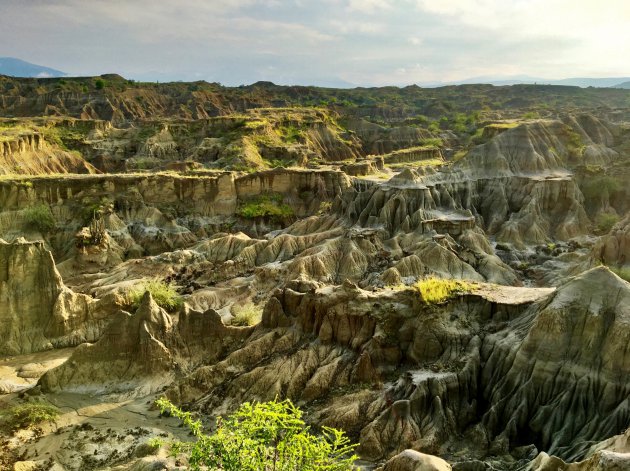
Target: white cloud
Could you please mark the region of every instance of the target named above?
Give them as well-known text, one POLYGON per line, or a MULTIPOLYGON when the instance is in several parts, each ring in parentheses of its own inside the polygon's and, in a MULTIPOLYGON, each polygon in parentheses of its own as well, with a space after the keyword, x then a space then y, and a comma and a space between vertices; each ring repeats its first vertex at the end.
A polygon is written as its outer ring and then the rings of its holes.
POLYGON ((393 7, 389 0, 349 0, 348 5, 348 10, 353 11, 369 14, 372 14, 380 10, 387 10, 393 7))
POLYGON ((184 79, 205 77, 209 80, 233 84, 254 82, 264 75, 267 80, 312 83, 316 77, 333 81, 340 78, 358 84, 401 84, 417 82, 457 80, 473 76, 522 74, 551 78, 578 76, 630 76, 630 1, 624 0, 406 0, 182 0, 175 1, 157 0, 0 0, 2 7, 0 18, 0 55, 14 56, 76 74, 115 72, 132 76, 156 71, 165 76, 184 79))
POLYGON ((381 23, 359 21, 353 20, 346 21, 332 20, 330 24, 334 31, 344 34, 353 34, 357 33, 362 34, 380 34, 386 31, 386 25, 381 23))

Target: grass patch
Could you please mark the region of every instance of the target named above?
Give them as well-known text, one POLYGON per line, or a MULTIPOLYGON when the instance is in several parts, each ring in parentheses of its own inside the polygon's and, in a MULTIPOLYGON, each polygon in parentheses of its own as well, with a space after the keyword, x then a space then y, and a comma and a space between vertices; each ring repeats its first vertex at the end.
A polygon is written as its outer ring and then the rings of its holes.
POLYGON ((262 317, 262 308, 257 306, 251 302, 245 304, 240 306, 234 306, 232 309, 233 318, 230 324, 237 326, 252 326, 257 324, 261 321, 262 317))
POLYGON ((423 146, 442 147, 444 144, 442 139, 434 137, 430 138, 425 138, 420 141, 421 146, 423 146))
POLYGON ((237 214, 242 217, 249 219, 262 218, 266 218, 277 221, 285 221, 290 219, 294 216, 294 212, 291 207, 283 202, 283 195, 276 193, 271 193, 257 196, 246 201, 237 210, 237 214))
POLYGON ((10 429, 14 430, 31 427, 46 422, 53 422, 59 417, 59 409, 52 405, 40 401, 36 402, 30 402, 10 408, 3 419, 10 429))
POLYGON ((181 296, 175 289, 173 285, 157 279, 153 279, 144 282, 138 285, 131 290, 128 295, 128 301, 130 306, 136 310, 139 306, 145 292, 149 291, 155 302, 164 309, 170 312, 174 311, 182 305, 183 301, 181 296))
POLYGON ((609 267, 611 266, 607 267, 614 273, 625 281, 630 282, 630 268, 628 267, 609 267))
POLYGON ((292 125, 282 126, 279 131, 282 138, 284 142, 291 143, 296 143, 302 139, 302 133, 300 129, 292 125))
POLYGON ((24 214, 25 220, 28 227, 35 229, 42 233, 47 233, 53 230, 56 226, 56 221, 49 207, 44 204, 39 204, 25 209, 24 214))
POLYGON ((447 279, 443 279, 434 277, 430 277, 417 282, 413 287, 420 295, 423 301, 427 304, 436 304, 444 302, 460 294, 470 292, 475 286, 475 284, 461 280, 447 279))
POLYGON ((463 150, 458 150, 454 155, 452 159, 453 162, 457 162, 462 160, 468 153, 468 149, 461 149, 463 150))

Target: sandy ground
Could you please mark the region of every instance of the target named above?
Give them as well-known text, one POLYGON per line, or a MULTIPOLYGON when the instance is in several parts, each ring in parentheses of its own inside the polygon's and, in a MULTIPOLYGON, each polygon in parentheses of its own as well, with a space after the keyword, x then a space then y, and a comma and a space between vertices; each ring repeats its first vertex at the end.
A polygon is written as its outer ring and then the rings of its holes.
MULTIPOLYGON (((0 359, 0 384, 15 386, 13 392, 0 395, 0 413, 26 400, 44 401, 54 405, 61 411, 56 423, 45 423, 33 430, 23 430, 13 433, 4 429, 0 434, 0 454, 19 456, 20 461, 15 469, 26 470, 35 469, 36 465, 55 470, 126 469, 117 465, 136 461, 145 454, 151 455, 143 460, 163 462, 173 466, 177 460, 167 458, 164 449, 149 452, 147 444, 153 437, 165 442, 173 439, 190 440, 187 430, 179 426, 179 420, 162 417, 152 405, 156 395, 139 398, 103 397, 64 393, 58 394, 41 394, 35 385, 40 376, 47 370, 60 364, 69 357, 73 349, 64 349, 0 359), (26 371, 30 373, 25 379, 19 375, 26 371)), ((0 462, 0 470, 14 470, 13 466, 0 462)))

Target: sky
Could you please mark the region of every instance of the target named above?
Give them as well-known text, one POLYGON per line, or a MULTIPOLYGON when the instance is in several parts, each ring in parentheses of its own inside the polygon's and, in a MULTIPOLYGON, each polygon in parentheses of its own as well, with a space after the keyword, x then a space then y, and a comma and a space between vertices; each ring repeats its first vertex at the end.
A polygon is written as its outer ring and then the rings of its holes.
POLYGON ((443 83, 475 77, 498 77, 525 76, 549 78, 630 76, 630 0, 220 0, 0 0, 0 56, 14 57, 64 71, 70 75, 95 75, 114 72, 136 80, 204 80, 230 85, 248 84, 261 80, 277 83, 334 86, 371 86, 443 83))

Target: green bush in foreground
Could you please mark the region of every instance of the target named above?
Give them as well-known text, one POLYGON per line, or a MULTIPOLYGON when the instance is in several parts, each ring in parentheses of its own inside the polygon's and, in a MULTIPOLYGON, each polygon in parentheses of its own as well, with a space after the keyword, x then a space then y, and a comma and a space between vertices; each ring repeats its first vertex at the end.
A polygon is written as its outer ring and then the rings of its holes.
POLYGON ((25 220, 28 226, 37 230, 40 232, 45 233, 52 231, 56 226, 56 222, 50 208, 44 204, 39 204, 25 209, 24 214, 25 220))
POLYGON ((15 406, 8 410, 7 416, 5 418, 7 425, 12 429, 17 429, 30 427, 41 423, 55 421, 59 415, 59 411, 55 406, 41 402, 30 402, 21 405, 15 406))
POLYGON ((157 279, 146 281, 135 287, 128 295, 129 304, 135 309, 138 307, 145 292, 149 291, 154 300, 159 306, 168 311, 174 311, 182 305, 183 300, 172 285, 157 279))
POLYGON ((459 294, 471 291, 476 286, 473 284, 465 281, 449 279, 443 279, 434 277, 430 277, 419 281, 413 286, 420 294, 424 302, 428 304, 434 304, 443 302, 459 294))
POLYGON ((159 399, 156 403, 162 412, 167 412, 180 419, 196 438, 194 443, 175 443, 174 451, 186 452, 191 470, 209 469, 213 470, 238 471, 242 470, 259 471, 283 470, 288 471, 308 470, 315 471, 343 471, 356 469, 353 464, 357 457, 352 453, 357 445, 351 443, 342 431, 323 426, 323 435, 319 436, 311 434, 308 427, 302 419, 302 411, 289 400, 260 403, 245 403, 232 415, 224 419, 218 418, 216 431, 211 435, 204 434, 200 420, 194 420, 190 412, 184 412, 165 399, 159 399))

